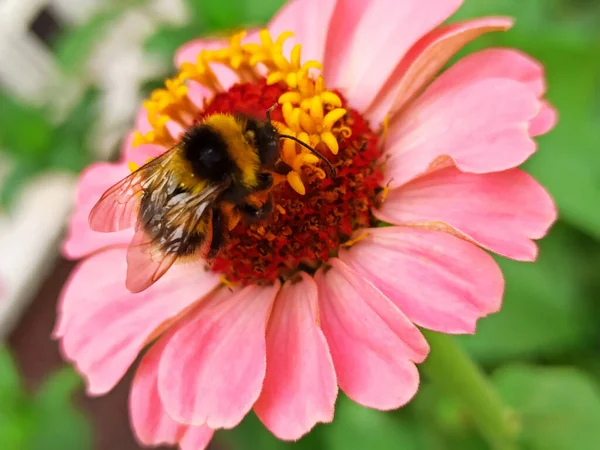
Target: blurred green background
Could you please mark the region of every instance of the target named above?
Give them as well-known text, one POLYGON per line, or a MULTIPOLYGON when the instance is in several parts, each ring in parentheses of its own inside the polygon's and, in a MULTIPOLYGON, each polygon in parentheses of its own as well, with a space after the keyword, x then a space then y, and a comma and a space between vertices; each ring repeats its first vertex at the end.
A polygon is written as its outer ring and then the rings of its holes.
MULTIPOLYGON (((559 109, 560 119, 557 129, 539 139, 539 150, 525 167, 552 192, 560 211, 560 221, 540 244, 540 257, 536 264, 516 263, 498 258, 508 282, 503 311, 480 322, 476 336, 459 336, 460 343, 490 376, 503 400, 520 414, 523 423, 519 448, 534 450, 590 450, 600 448, 600 243, 600 0, 467 0, 455 19, 491 15, 510 15, 517 19, 513 31, 488 35, 469 46, 463 53, 490 46, 510 46, 524 50, 544 63, 547 69, 549 99, 559 109)), ((276 450, 284 448, 342 450, 367 448, 377 450, 406 450, 487 449, 460 397, 446 395, 425 379, 414 402, 399 411, 384 413, 360 408, 341 395, 333 424, 317 426, 312 433, 297 443, 283 443, 272 437, 252 414, 234 431, 216 433, 215 447, 236 450, 276 450)), ((59 124, 49 119, 46 108, 29 106, 2 92, 0 114, 0 146, 14 166, 2 188, 2 205, 9 206, 29 177, 50 169, 79 171, 92 160, 87 132, 97 118, 98 88, 89 82, 80 100, 59 124)), ((48 423, 44 418, 61 415, 71 431, 53 433, 61 444, 51 448, 86 450, 90 447, 92 429, 73 408, 68 396, 78 385, 71 371, 61 371, 51 376, 41 391, 30 395, 20 388, 19 375, 7 352, 0 356, 0 449, 38 449, 48 423)), ((187 0, 190 13, 187 25, 163 25, 145 42, 145 50, 163 62, 166 76, 172 71, 172 56, 177 46, 199 35, 266 22, 281 4, 281 0, 231 0, 227 2, 187 0)), ((56 42, 58 59, 65 76, 77 77, 96 42, 96 37, 132 5, 141 2, 112 3, 85 24, 65 31, 56 42)), ((148 91, 160 83, 161 77, 146 80, 143 90, 148 91)), ((65 424, 52 425, 58 431, 65 424)))

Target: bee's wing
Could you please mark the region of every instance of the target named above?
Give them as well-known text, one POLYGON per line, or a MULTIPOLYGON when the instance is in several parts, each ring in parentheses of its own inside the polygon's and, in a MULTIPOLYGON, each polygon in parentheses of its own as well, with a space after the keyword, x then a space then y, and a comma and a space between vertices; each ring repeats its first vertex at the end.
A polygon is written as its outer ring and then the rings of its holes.
POLYGON ((150 183, 154 183, 153 189, 160 190, 158 184, 168 181, 168 177, 164 176, 162 169, 173 155, 178 151, 179 147, 175 147, 144 165, 134 172, 114 185, 105 192, 90 212, 88 221, 91 229, 98 232, 116 232, 133 226, 137 219, 141 194, 150 183))
POLYGON ((171 198, 172 205, 164 217, 164 230, 168 230, 168 233, 160 236, 160 242, 149 235, 142 224, 138 223, 134 237, 128 249, 127 258, 128 267, 127 272, 126 287, 134 293, 143 291, 160 279, 179 257, 187 254, 186 250, 190 244, 190 239, 197 238, 195 233, 200 222, 204 220, 208 222, 200 251, 201 255, 205 254, 210 244, 212 237, 212 232, 210 220, 211 208, 221 192, 226 188, 226 184, 209 186, 199 194, 181 199, 171 198))

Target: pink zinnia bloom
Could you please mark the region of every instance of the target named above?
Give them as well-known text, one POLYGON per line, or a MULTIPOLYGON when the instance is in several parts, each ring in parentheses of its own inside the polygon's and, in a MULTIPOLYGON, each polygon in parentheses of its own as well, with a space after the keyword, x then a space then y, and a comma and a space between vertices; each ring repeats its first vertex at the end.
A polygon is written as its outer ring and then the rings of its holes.
POLYGON ((180 72, 146 102, 133 132, 126 141, 120 163, 96 163, 83 173, 64 251, 69 258, 85 258, 74 271, 62 295, 56 331, 63 352, 86 378, 88 393, 99 396, 111 390, 145 348, 130 392, 131 423, 143 445, 176 444, 187 450, 205 448, 215 429, 235 427, 252 408, 268 429, 280 439, 297 440, 319 422, 331 422, 339 386, 356 403, 388 411, 406 404, 416 393, 420 378, 415 364, 424 361, 430 348, 417 326, 445 333, 474 333, 477 319, 499 310, 504 286, 501 270, 486 250, 520 261, 534 261, 538 250, 533 240, 544 236, 557 215, 549 194, 530 176, 517 167, 536 151, 535 136, 548 132, 555 124, 556 112, 544 99, 544 73, 539 63, 516 50, 496 48, 474 53, 439 75, 441 69, 461 47, 484 33, 510 29, 512 20, 497 16, 442 26, 461 4, 461 0, 354 1, 350 0, 296 0, 286 5, 263 31, 237 35, 230 40, 197 40, 185 45, 175 56, 180 72), (272 116, 286 132, 317 146, 336 167, 338 177, 331 179, 324 164, 291 141, 282 141, 281 156, 289 170, 272 191, 275 207, 272 217, 260 224, 232 223, 226 244, 214 259, 177 263, 150 288, 134 295, 126 289, 126 252, 133 230, 103 234, 89 230, 89 211, 107 188, 129 174, 131 169, 164 152, 193 121, 212 113, 242 111, 264 118, 267 107, 280 102, 272 116))

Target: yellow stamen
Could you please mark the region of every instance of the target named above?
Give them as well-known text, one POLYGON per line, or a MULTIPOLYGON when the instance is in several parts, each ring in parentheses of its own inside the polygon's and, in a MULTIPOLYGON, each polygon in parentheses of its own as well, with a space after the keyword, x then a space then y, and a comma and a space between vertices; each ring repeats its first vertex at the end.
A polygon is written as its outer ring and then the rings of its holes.
POLYGON ((277 72, 275 73, 269 74, 267 78, 267 85, 273 85, 283 81, 284 77, 284 76, 281 72, 277 72))
POLYGON ((323 132, 320 137, 323 143, 328 147, 331 152, 335 155, 338 153, 339 149, 339 145, 337 140, 334 135, 330 132, 323 132))
POLYGON ((383 203, 387 197, 389 193, 390 189, 389 187, 389 183, 387 184, 379 194, 378 197, 378 201, 379 203, 383 203))
MULTIPOLYGON (((280 133, 296 137, 306 144, 335 155, 339 152, 339 137, 349 138, 352 132, 348 126, 335 124, 348 112, 342 106, 341 98, 336 93, 327 90, 324 78, 319 73, 323 66, 317 61, 311 60, 302 62, 302 47, 298 44, 294 45, 288 58, 283 52, 284 43, 294 34, 286 31, 274 39, 267 30, 260 30, 258 43, 244 43, 246 31, 232 35, 226 48, 201 51, 194 62, 189 61, 182 64, 180 72, 171 79, 166 80, 164 88, 155 90, 145 104, 148 111, 148 121, 153 129, 144 135, 137 133, 134 138, 134 145, 150 143, 171 147, 175 142, 167 128, 167 123, 173 121, 185 127, 189 126, 198 112, 197 108, 188 97, 188 82, 193 81, 199 83, 216 93, 224 90, 211 67, 217 64, 223 65, 234 71, 242 82, 256 81, 263 73, 269 85, 282 83, 289 89, 278 99, 283 117, 283 123, 276 126, 280 133)), ((292 169, 286 178, 291 187, 299 193, 305 194, 302 167, 308 167, 321 178, 327 175, 319 166, 324 163, 299 145, 289 140, 282 140, 281 157, 292 169)))
POLYGON ((390 115, 388 114, 386 114, 383 120, 382 125, 382 139, 384 142, 387 138, 387 137, 389 130, 389 125, 390 115))
POLYGON ((330 130, 335 123, 345 115, 347 111, 342 108, 336 108, 331 111, 324 117, 322 125, 324 129, 330 130))
POLYGON ((132 173, 138 170, 140 167, 137 163, 133 162, 128 162, 128 168, 130 171, 132 173))
POLYGON ((281 104, 290 103, 291 105, 300 103, 302 99, 301 94, 298 92, 291 91, 283 94, 279 97, 278 102, 281 104))
POLYGON ((310 134, 316 134, 317 130, 318 130, 317 126, 315 122, 310 115, 305 112, 301 110, 297 109, 299 112, 300 124, 303 130, 310 134))
POLYGON ((296 157, 292 167, 295 171, 299 172, 302 166, 307 165, 313 165, 319 162, 319 158, 315 155, 311 153, 299 153, 296 157))
POLYGON ((294 171, 290 171, 287 176, 287 180, 290 185, 297 193, 301 195, 305 195, 306 191, 305 187, 302 181, 298 172, 294 171))
POLYGON ((368 234, 370 233, 362 233, 353 237, 349 240, 341 244, 342 247, 350 247, 361 241, 370 235, 368 234))
POLYGON ((318 123, 323 122, 324 114, 323 107, 323 103, 320 98, 315 96, 312 99, 310 107, 310 115, 314 122, 318 123))
POLYGON ((224 286, 230 290, 234 290, 232 289, 236 286, 228 280, 225 275, 220 275, 219 278, 221 282, 224 286))
POLYGON ((339 96, 334 93, 327 91, 324 92, 320 94, 321 100, 324 104, 328 104, 336 108, 338 108, 342 106, 341 98, 340 100, 339 96))

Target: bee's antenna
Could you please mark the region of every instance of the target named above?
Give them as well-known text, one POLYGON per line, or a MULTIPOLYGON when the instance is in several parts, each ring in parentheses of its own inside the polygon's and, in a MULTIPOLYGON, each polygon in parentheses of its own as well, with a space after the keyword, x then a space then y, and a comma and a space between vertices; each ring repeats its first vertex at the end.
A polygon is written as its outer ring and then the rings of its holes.
POLYGON ((267 109, 266 114, 267 118, 270 124, 271 122, 271 112, 275 110, 278 106, 278 103, 273 104, 271 107, 267 109))
POLYGON ((327 164, 333 178, 337 177, 336 176, 336 171, 330 161, 313 147, 305 143, 299 139, 293 136, 289 135, 280 134, 279 137, 292 140, 299 144, 305 148, 322 160, 327 164))

